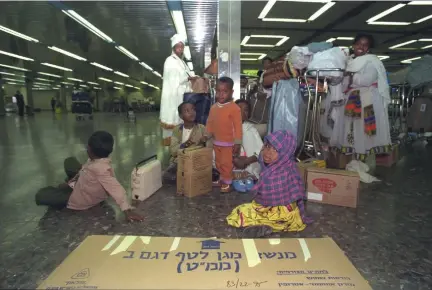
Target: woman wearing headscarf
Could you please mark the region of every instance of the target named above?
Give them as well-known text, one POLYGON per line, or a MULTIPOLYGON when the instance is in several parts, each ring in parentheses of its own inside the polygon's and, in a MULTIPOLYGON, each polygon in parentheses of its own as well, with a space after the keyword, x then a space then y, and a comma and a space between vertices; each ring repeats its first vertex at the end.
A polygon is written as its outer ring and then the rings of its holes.
POLYGON ((390 94, 386 71, 382 62, 376 55, 369 53, 374 44, 373 36, 362 34, 355 38, 353 46, 353 54, 348 61, 346 71, 347 76, 346 80, 348 83, 345 92, 345 100, 344 109, 339 111, 339 115, 334 127, 330 141, 330 146, 344 154, 354 154, 354 158, 360 161, 365 161, 369 155, 374 154, 386 153, 390 151, 392 146, 390 134, 390 130, 387 107, 390 102, 390 94))
POLYGON ((160 119, 163 136, 163 143, 165 146, 169 146, 173 128, 182 122, 178 114, 177 108, 183 101, 183 96, 185 92, 191 92, 190 80, 194 78, 194 74, 183 60, 183 56, 185 44, 185 40, 183 36, 176 34, 171 39, 172 54, 167 58, 164 64, 162 93, 161 98, 160 119))
POLYGON ((264 145, 259 156, 259 162, 261 166, 261 171, 259 180, 252 190, 256 192, 254 200, 250 203, 243 204, 235 208, 227 218, 228 224, 234 227, 244 228, 244 237, 257 238, 267 236, 274 232, 292 231, 296 232, 304 230, 310 221, 305 215, 304 202, 306 198, 304 185, 297 168, 295 160, 295 151, 297 147, 297 141, 293 134, 287 131, 277 131, 264 137, 264 145))

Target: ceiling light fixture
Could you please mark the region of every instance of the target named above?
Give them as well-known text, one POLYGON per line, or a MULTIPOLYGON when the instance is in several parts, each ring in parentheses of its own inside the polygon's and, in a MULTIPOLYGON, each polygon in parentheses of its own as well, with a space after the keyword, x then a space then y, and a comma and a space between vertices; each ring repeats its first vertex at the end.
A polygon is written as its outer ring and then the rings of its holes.
POLYGON ((33 61, 35 60, 27 57, 26 57, 15 54, 0 50, 0 54, 3 54, 11 57, 20 59, 29 61, 33 61))
POLYGON ((111 80, 106 78, 100 77, 97 79, 107 82, 114 82, 111 80))
POLYGON ((61 82, 62 84, 69 85, 75 85, 73 83, 65 82, 61 82))
POLYGON ((134 86, 135 89, 140 90, 142 88, 136 87, 134 86))
POLYGON ((134 86, 127 84, 124 85, 127 87, 133 88, 132 87, 134 86))
POLYGON ((77 82, 85 82, 83 80, 74 78, 66 78, 69 80, 77 82))
POLYGON ((96 90, 101 90, 101 88, 97 87, 92 88, 96 90))
POLYGON ((124 83, 115 81, 114 83, 120 85, 124 85, 124 83))
POLYGON ((115 71, 114 73, 123 77, 129 78, 129 75, 123 73, 118 71, 115 71))
POLYGON ((6 27, 0 25, 0 30, 10 34, 21 38, 26 40, 38 43, 39 41, 37 39, 30 37, 26 35, 13 30, 6 27))
POLYGON ((320 16, 326 12, 328 10, 334 5, 335 5, 335 2, 331 2, 330 0, 282 0, 280 1, 285 1, 309 3, 325 3, 325 5, 324 5, 314 13, 307 19, 302 19, 280 18, 266 18, 267 15, 276 3, 276 0, 269 0, 257 18, 263 20, 261 21, 274 22, 293 22, 302 23, 315 20, 320 16))
POLYGON ((116 87, 114 86, 113 88, 117 90, 120 90, 122 88, 116 87))
POLYGON ((17 85, 17 83, 12 82, 8 82, 8 84, 13 85, 17 85))
POLYGON ((377 57, 382 61, 390 58, 390 56, 378 55, 377 57))
POLYGON ((380 21, 376 22, 370 22, 367 24, 372 25, 388 25, 399 26, 403 26, 411 24, 410 22, 387 22, 383 21, 379 22, 380 21))
POLYGON ((120 51, 127 56, 132 59, 136 61, 140 60, 137 58, 139 57, 137 57, 122 46, 116 46, 116 49, 120 51))
POLYGON ((367 23, 374 22, 379 19, 380 19, 389 14, 390 14, 395 11, 407 5, 405 4, 398 4, 394 6, 374 16, 366 21, 367 23))
POLYGON ((426 21, 432 18, 432 14, 430 15, 425 17, 418 20, 414 22, 416 24, 426 21))
POLYGON ((74 11, 72 10, 62 10, 64 13, 73 19, 104 40, 110 43, 114 42, 113 41, 111 38, 104 33, 74 11))
POLYGON ((417 60, 422 58, 420 57, 415 57, 413 58, 412 58, 401 61, 401 63, 412 63, 412 61, 417 60))
POLYGON ((35 80, 37 80, 49 82, 54 82, 54 80, 52 80, 41 78, 35 78, 35 80))
POLYGON ((245 36, 241 43, 242 46, 249 47, 271 47, 280 46, 284 43, 289 39, 289 37, 280 35, 251 35, 249 36, 245 36), (280 39, 275 45, 261 44, 248 44, 248 42, 250 39, 251 38, 265 38, 276 39, 280 39))
POLYGON ((6 72, 0 72, 0 74, 4 75, 8 75, 15 76, 15 74, 6 72))
POLYGON ((407 4, 409 5, 432 5, 432 1, 426 1, 420 0, 422 1, 412 1, 407 4))
POLYGON ((62 49, 58 48, 54 46, 48 46, 48 48, 55 51, 63 54, 76 59, 82 61, 87 61, 87 59, 62 49))
POLYGON ((325 41, 331 43, 329 42, 333 42, 337 39, 335 38, 330 38, 325 41))
POLYGON ((41 72, 36 72, 39 74, 49 76, 58 78, 62 78, 62 76, 57 75, 49 73, 41 72))
POLYGON ((91 62, 90 64, 97 67, 101 68, 108 71, 114 71, 110 68, 95 62, 91 62))
POLYGON ((100 84, 93 82, 89 82, 89 81, 86 83, 94 85, 98 85, 100 84))
POLYGON ((412 40, 402 43, 389 47, 389 49, 395 49, 400 47, 405 46, 409 44, 417 42, 417 40, 412 40))
POLYGON ((421 49, 425 49, 432 48, 432 45, 426 45, 428 46, 421 47, 421 49))
POLYGON ((29 70, 24 68, 12 66, 3 64, 0 64, 1 67, 3 67, 17 70, 22 71, 27 71, 27 72, 31 70, 29 70))
POLYGON ((183 15, 182 11, 178 10, 174 10, 170 12, 178 35, 179 33, 186 41, 187 39, 187 33, 186 29, 183 15))
POLYGON ((148 85, 148 83, 144 81, 141 81, 139 82, 145 85, 148 85))
POLYGON ((88 86, 83 84, 78 85, 81 87, 88 88, 88 86))
POLYGON ((162 78, 161 74, 156 71, 153 71, 152 73, 157 76, 161 78, 162 78))
POLYGON ((240 58, 241 61, 257 61, 257 59, 255 58, 240 58))
POLYGON ((67 68, 60 66, 48 63, 40 63, 43 65, 58 69, 66 71, 72 71, 72 69, 67 68))
POLYGON ((184 49, 184 55, 187 60, 190 60, 191 59, 191 55, 190 48, 189 46, 185 46, 184 49))
POLYGON ((153 71, 153 70, 150 66, 143 62, 139 62, 139 64, 148 70, 153 71))
POLYGON ((251 56, 258 56, 257 60, 259 60, 263 59, 266 55, 265 53, 240 53, 240 55, 251 56))
POLYGON ((15 79, 7 78, 3 78, 3 80, 11 81, 16 82, 24 82, 26 81, 15 79))

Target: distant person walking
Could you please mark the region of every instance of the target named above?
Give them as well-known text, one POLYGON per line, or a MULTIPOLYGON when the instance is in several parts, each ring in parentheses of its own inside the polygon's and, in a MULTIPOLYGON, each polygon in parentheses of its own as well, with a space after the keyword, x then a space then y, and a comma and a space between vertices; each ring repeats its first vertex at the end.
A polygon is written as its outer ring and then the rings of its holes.
POLYGON ((19 116, 23 117, 24 115, 24 106, 25 108, 24 98, 20 91, 17 91, 15 96, 16 100, 16 103, 18 107, 18 112, 19 116))
POLYGON ((56 102, 56 98, 54 97, 52 97, 51 102, 52 112, 55 112, 56 102))

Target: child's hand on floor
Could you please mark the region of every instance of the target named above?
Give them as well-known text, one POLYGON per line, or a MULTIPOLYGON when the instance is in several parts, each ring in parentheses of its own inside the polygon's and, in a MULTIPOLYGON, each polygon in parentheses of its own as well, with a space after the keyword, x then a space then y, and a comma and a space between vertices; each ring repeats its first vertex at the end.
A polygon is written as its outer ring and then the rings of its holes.
POLYGON ((144 217, 136 213, 131 210, 126 210, 125 213, 127 221, 132 222, 139 221, 137 222, 142 222, 144 219, 144 217))

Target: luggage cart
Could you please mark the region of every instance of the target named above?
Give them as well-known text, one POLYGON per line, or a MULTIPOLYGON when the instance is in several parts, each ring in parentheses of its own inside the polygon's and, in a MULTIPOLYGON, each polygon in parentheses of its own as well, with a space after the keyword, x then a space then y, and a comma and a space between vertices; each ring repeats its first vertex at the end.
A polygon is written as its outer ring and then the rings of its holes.
POLYGON ((304 152, 307 155, 313 158, 322 159, 324 158, 323 153, 323 147, 320 140, 319 127, 320 129, 320 114, 322 98, 326 96, 327 90, 326 85, 327 81, 332 77, 320 76, 320 72, 344 72, 344 70, 340 68, 325 68, 321 69, 306 70, 303 77, 305 82, 308 95, 308 98, 304 131, 300 144, 301 144, 296 157, 299 158, 300 154, 304 152), (324 82, 324 91, 319 89, 320 80, 324 82), (309 84, 307 80, 311 78, 315 78, 315 84, 309 84), (313 73, 317 74, 314 76, 311 74, 313 73))
POLYGON ((87 101, 72 101, 72 113, 75 114, 75 118, 77 121, 86 120, 93 120, 93 110, 91 102, 87 101))

